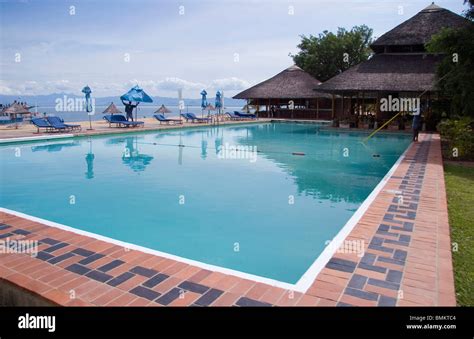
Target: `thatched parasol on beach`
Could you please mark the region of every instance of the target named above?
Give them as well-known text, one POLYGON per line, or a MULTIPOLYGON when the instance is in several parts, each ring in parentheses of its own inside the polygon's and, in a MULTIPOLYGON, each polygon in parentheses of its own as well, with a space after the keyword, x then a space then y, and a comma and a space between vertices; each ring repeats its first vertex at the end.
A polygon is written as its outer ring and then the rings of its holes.
POLYGON ((27 114, 31 114, 31 112, 24 106, 18 103, 13 103, 12 105, 3 109, 1 113, 11 115, 14 117, 15 117, 18 115, 27 114))
POLYGON ((157 113, 163 114, 167 113, 171 113, 172 111, 167 108, 163 103, 160 108, 153 113, 157 113))
POLYGON ((114 114, 118 114, 122 113, 116 106, 112 101, 111 103, 103 112, 103 114, 109 114, 113 115, 114 114))

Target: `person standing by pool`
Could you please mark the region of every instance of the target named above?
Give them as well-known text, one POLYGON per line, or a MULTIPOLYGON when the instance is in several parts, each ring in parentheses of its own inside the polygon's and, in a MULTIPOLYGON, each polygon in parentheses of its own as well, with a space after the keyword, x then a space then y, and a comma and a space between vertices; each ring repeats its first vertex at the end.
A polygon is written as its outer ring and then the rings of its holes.
POLYGON ((138 102, 136 105, 133 105, 131 101, 128 102, 128 105, 123 99, 122 102, 125 107, 125 109, 127 121, 130 121, 130 119, 133 123, 133 109, 137 107, 138 106, 138 102))
POLYGON ((413 133, 413 141, 417 143, 418 139, 419 132, 421 128, 421 108, 419 104, 417 108, 414 112, 413 115, 413 121, 412 125, 413 133))

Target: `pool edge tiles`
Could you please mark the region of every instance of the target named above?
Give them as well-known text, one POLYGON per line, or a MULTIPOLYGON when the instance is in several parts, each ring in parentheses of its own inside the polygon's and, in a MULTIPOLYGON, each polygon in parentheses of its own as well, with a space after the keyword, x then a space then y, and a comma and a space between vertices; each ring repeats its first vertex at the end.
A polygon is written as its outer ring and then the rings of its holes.
POLYGON ((318 275, 326 265, 336 252, 339 247, 354 228, 382 189, 403 160, 407 152, 411 147, 410 143, 405 150, 354 213, 331 241, 331 246, 326 246, 324 250, 318 255, 309 267, 294 284, 262 276, 207 263, 183 257, 169 253, 130 243, 76 228, 5 208, 0 206, 0 211, 49 226, 72 232, 81 235, 87 236, 126 248, 133 249, 146 253, 159 256, 192 265, 204 269, 231 275, 241 278, 251 280, 272 286, 303 293, 307 292, 318 275))
POLYGON ((14 239, 41 239, 43 256, 34 258, 27 254, 0 255, 0 280, 43 297, 57 305, 72 306, 199 306, 456 306, 447 206, 439 135, 429 135, 422 133, 419 142, 410 145, 403 160, 347 239, 366 239, 363 257, 336 252, 306 293, 292 292, 276 287, 207 270, 137 251, 127 252, 115 245, 37 223, 0 211, 0 240, 8 236, 14 239), (403 204, 402 210, 393 207, 397 189, 406 191, 408 201, 403 204), (75 299, 70 298, 70 290, 78 291, 75 299), (83 256, 92 256, 82 266, 83 256), (180 290, 185 292, 184 298, 178 298, 180 290), (111 278, 113 282, 102 282, 103 278, 111 278), (97 272, 106 269, 107 275, 97 272), (67 258, 68 253, 78 254, 67 258), (75 266, 73 260, 82 262, 75 266), (82 272, 78 268, 94 273, 82 272), (433 273, 425 275, 426 270, 433 273))

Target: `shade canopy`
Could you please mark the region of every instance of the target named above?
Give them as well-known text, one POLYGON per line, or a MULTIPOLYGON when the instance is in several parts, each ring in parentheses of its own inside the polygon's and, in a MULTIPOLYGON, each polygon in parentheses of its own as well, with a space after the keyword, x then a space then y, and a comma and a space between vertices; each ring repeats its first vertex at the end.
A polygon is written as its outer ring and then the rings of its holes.
POLYGON ((126 93, 119 98, 123 100, 134 102, 146 102, 150 103, 153 102, 152 98, 147 94, 146 94, 144 90, 137 85, 132 88, 126 93))
POLYGON ((203 89, 200 94, 201 94, 202 98, 201 103, 201 107, 204 108, 208 105, 206 95, 207 97, 207 92, 203 89))
POLYGON ((163 103, 160 108, 153 113, 159 113, 163 114, 167 113, 171 113, 172 111, 167 108, 163 103))
POLYGON ((3 109, 1 113, 6 114, 12 115, 31 114, 31 113, 27 108, 22 105, 18 103, 13 103, 12 105, 3 109))
POLYGON ((222 108, 223 104, 222 103, 222 93, 219 91, 217 91, 216 94, 215 103, 215 107, 218 108, 222 108))
POLYGON ((103 114, 118 114, 122 113, 116 106, 113 102, 103 111, 103 114))

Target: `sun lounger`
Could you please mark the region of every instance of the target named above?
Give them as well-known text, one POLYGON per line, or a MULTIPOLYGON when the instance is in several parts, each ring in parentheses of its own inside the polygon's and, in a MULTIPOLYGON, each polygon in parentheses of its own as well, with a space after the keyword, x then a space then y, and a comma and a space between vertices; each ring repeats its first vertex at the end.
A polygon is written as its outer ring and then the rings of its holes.
POLYGON ((40 128, 44 128, 46 132, 51 132, 55 129, 49 124, 49 122, 42 118, 33 118, 32 120, 31 118, 31 122, 37 129, 37 133, 41 132, 40 131, 40 128))
POLYGON ((242 118, 252 119, 256 119, 258 117, 255 114, 243 113, 236 111, 234 111, 234 114, 242 118))
POLYGON ((226 113, 230 118, 232 120, 242 120, 242 117, 241 117, 237 115, 233 112, 226 112, 226 113))
POLYGON ((196 120, 199 123, 206 123, 211 121, 211 119, 207 118, 199 118, 193 113, 184 113, 188 118, 190 120, 194 123, 196 120))
POLYGON ((170 119, 166 118, 163 114, 157 114, 153 116, 155 117, 153 118, 157 119, 160 123, 160 124, 164 123, 169 124, 171 123, 176 124, 182 124, 182 120, 180 119, 170 119))
POLYGON ((127 119, 122 115, 117 114, 113 115, 107 115, 103 117, 109 124, 110 127, 113 123, 119 127, 130 127, 144 126, 144 122, 140 121, 127 121, 127 119))
POLYGON ((60 130, 81 130, 81 126, 80 125, 66 124, 58 117, 47 117, 47 120, 50 125, 55 129, 60 130))

